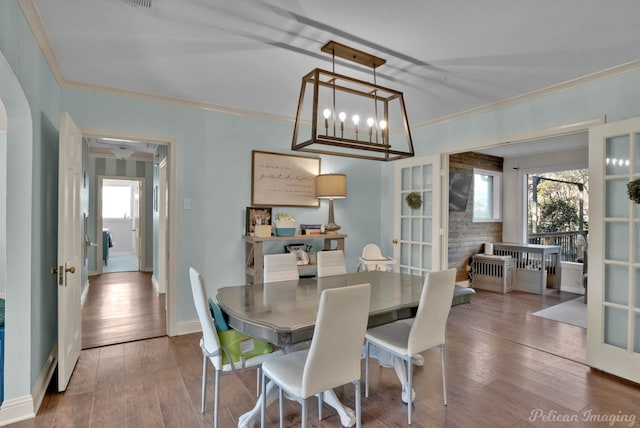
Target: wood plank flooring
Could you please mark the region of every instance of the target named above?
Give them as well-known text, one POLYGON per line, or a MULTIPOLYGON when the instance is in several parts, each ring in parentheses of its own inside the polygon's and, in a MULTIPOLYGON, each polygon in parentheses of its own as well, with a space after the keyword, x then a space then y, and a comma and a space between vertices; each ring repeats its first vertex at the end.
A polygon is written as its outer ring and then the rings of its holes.
MULTIPOLYGON (((448 406, 443 406, 439 351, 435 349, 424 352, 425 366, 415 368, 414 383, 416 394, 412 427, 624 427, 640 425, 640 386, 623 381, 585 366, 586 330, 531 315, 535 311, 575 296, 564 292, 559 295, 554 291, 544 296, 515 292, 504 295, 479 290, 471 304, 452 308, 447 329, 447 362, 448 406), (618 418, 618 423, 610 424, 611 418, 618 418)), ((200 333, 170 338, 164 337, 84 350, 66 393, 48 393, 36 418, 12 425, 17 428, 46 427, 212 427, 213 375, 209 372, 206 414, 199 413, 202 354, 198 345, 200 333)), ((362 420, 365 427, 406 427, 406 406, 401 401, 399 384, 392 369, 381 368, 372 360, 370 375, 370 397, 362 399, 363 409, 362 420)), ((242 371, 221 376, 220 427, 236 427, 238 417, 255 405, 255 370, 242 371)), ((325 405, 323 421, 317 421, 316 401, 311 400, 309 421, 311 427, 337 427, 341 424, 336 413, 325 405)), ((295 427, 300 425, 300 407, 296 402, 285 401, 285 427, 295 427)), ((354 407, 353 386, 345 386, 335 391, 347 406, 354 407)), ((268 426, 277 426, 277 406, 271 406, 267 411, 268 426)))
POLYGON ((151 278, 151 273, 143 272, 117 272, 89 277, 90 284, 88 294, 82 312, 82 348, 85 349, 166 335, 166 324, 165 295, 156 293, 153 288, 151 278))

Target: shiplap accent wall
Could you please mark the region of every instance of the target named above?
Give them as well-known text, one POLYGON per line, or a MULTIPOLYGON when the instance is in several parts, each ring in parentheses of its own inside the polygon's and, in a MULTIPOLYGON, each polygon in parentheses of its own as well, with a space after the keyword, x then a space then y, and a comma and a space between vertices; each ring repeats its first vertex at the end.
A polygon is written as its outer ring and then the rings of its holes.
MULTIPOLYGON (((473 181, 472 183, 465 212, 449 211, 448 254, 448 267, 457 269, 456 281, 468 280, 467 268, 469 259, 473 254, 481 252, 483 242, 502 242, 502 222, 486 222, 476 223, 472 222, 473 214, 473 181)), ((449 171, 473 174, 473 168, 503 172, 503 158, 472 152, 466 152, 449 156, 449 171)))

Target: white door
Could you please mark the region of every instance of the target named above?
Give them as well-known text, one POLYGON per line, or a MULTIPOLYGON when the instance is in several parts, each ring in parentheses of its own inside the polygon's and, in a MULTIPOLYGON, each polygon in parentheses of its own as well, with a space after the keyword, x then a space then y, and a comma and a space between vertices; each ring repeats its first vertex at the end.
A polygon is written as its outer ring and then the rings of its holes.
POLYGON ((66 112, 62 112, 60 120, 59 152, 58 221, 58 264, 57 269, 58 283, 58 390, 65 391, 81 351, 81 285, 83 248, 81 192, 83 184, 82 179, 82 134, 66 112))
POLYGON ((640 177, 640 118, 622 121, 589 128, 590 227, 589 237, 588 308, 587 355, 588 364, 598 369, 640 383, 640 204, 632 203, 627 194, 627 183, 640 177))
MULTIPOLYGON (((159 185, 157 198, 158 214, 158 281, 160 293, 166 293, 167 289, 168 255, 168 230, 167 226, 168 212, 168 198, 167 163, 164 159, 159 166, 159 185)), ((170 331, 168 327, 166 331, 170 331)))
POLYGON ((143 252, 141 233, 141 211, 142 205, 140 201, 143 196, 141 191, 142 183, 137 181, 133 181, 132 184, 133 201, 132 206, 132 247, 136 257, 137 270, 141 270, 143 266, 142 260, 143 252))
POLYGON ((423 275, 430 270, 439 270, 441 241, 439 232, 440 228, 440 159, 438 154, 430 157, 413 158, 397 161, 395 173, 394 258, 399 261, 400 272, 405 273, 423 275), (420 196, 422 202, 420 208, 412 209, 406 200, 409 194, 420 196))

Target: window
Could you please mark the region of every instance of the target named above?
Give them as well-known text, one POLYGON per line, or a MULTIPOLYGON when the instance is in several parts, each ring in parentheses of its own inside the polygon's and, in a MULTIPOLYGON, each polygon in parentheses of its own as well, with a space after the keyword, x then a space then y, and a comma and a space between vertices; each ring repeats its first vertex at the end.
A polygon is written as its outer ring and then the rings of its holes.
POLYGON ((501 221, 501 179, 502 173, 497 171, 491 171, 478 169, 474 169, 474 179, 473 183, 474 193, 473 218, 473 222, 492 222, 501 221))
POLYGON ((131 218, 131 211, 132 189, 129 182, 123 182, 123 184, 115 185, 103 184, 102 196, 103 200, 102 209, 103 218, 131 218))

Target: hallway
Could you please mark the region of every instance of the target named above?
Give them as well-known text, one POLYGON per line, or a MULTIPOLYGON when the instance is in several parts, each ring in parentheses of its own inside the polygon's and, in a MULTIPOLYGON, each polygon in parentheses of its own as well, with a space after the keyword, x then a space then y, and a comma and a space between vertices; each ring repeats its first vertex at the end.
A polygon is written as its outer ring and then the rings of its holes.
POLYGON ((90 277, 90 284, 87 298, 82 310, 82 349, 86 349, 103 346, 162 336, 166 336, 166 322, 165 295, 154 291, 151 279, 151 273, 141 272, 111 273, 90 277))

